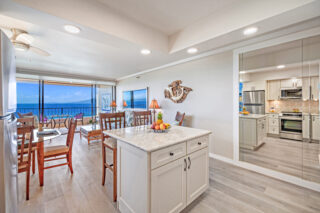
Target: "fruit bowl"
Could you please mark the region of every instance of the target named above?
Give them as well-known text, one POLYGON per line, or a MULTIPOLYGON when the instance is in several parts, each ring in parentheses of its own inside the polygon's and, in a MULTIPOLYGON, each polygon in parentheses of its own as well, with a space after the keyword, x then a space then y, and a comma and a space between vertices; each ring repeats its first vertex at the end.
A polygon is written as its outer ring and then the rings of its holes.
POLYGON ((154 133, 167 133, 171 127, 170 125, 169 127, 165 129, 161 129, 157 130, 158 129, 154 129, 150 128, 152 129, 154 133))

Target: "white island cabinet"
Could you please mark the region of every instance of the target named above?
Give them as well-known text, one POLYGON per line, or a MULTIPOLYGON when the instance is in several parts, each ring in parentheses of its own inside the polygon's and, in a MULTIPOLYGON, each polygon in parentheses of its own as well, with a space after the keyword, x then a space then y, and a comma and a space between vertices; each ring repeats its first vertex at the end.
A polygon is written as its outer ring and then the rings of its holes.
POLYGON ((139 127, 131 127, 122 129, 105 131, 104 133, 117 140, 118 158, 118 171, 117 175, 118 193, 118 206, 121 213, 172 213, 181 211, 208 188, 209 182, 209 165, 208 148, 210 131, 184 127, 174 126, 166 133, 155 133, 147 126, 141 126, 139 127))

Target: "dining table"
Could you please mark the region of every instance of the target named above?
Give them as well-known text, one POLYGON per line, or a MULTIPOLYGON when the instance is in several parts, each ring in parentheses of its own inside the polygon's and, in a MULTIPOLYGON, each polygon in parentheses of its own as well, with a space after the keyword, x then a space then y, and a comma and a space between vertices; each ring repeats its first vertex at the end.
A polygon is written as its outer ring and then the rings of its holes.
POLYGON ((33 139, 32 143, 38 144, 37 145, 37 156, 38 164, 39 180, 40 186, 43 186, 44 182, 44 142, 47 141, 54 139, 62 135, 60 131, 56 129, 43 129, 44 133, 45 131, 49 131, 51 132, 54 130, 54 133, 50 134, 39 135, 38 133, 39 131, 38 129, 34 129, 33 132, 33 139))

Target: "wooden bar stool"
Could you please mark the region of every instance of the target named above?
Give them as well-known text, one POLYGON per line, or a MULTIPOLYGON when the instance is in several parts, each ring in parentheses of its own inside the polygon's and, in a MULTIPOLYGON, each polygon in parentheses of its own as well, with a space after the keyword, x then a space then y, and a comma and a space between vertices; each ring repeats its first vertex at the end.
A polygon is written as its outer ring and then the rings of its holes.
POLYGON ((135 111, 133 112, 134 116, 134 126, 147 125, 152 124, 152 118, 151 111, 135 111))
POLYGON ((29 200, 30 174, 31 160, 32 146, 33 134, 33 130, 32 126, 25 126, 17 129, 17 134, 20 135, 20 139, 21 143, 20 147, 18 150, 18 173, 25 172, 26 172, 26 200, 29 200), (29 140, 27 144, 26 141, 29 140))
POLYGON ((122 112, 118 113, 99 113, 100 123, 102 143, 102 164, 103 168, 102 181, 102 185, 106 184, 105 183, 106 170, 107 168, 111 171, 113 172, 113 199, 115 203, 117 200, 117 147, 116 140, 104 135, 103 132, 104 130, 108 130, 120 128, 122 127, 125 128, 125 112, 122 112), (113 164, 108 164, 106 160, 106 148, 112 150, 113 154, 113 164))

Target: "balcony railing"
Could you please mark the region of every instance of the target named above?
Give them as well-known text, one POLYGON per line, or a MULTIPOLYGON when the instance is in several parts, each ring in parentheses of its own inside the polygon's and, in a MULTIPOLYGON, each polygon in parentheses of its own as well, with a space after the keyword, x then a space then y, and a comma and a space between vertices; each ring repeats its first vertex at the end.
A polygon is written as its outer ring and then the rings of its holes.
MULTIPOLYGON (((101 109, 101 111, 99 107, 60 107, 56 108, 44 108, 44 115, 45 117, 49 117, 57 115, 62 115, 75 116, 76 114, 83 113, 83 116, 86 117, 94 116, 98 114, 100 112, 107 112, 111 110, 112 109, 101 109)), ((31 112, 35 115, 39 116, 39 108, 17 108, 16 112, 22 113, 22 114, 31 112)))

